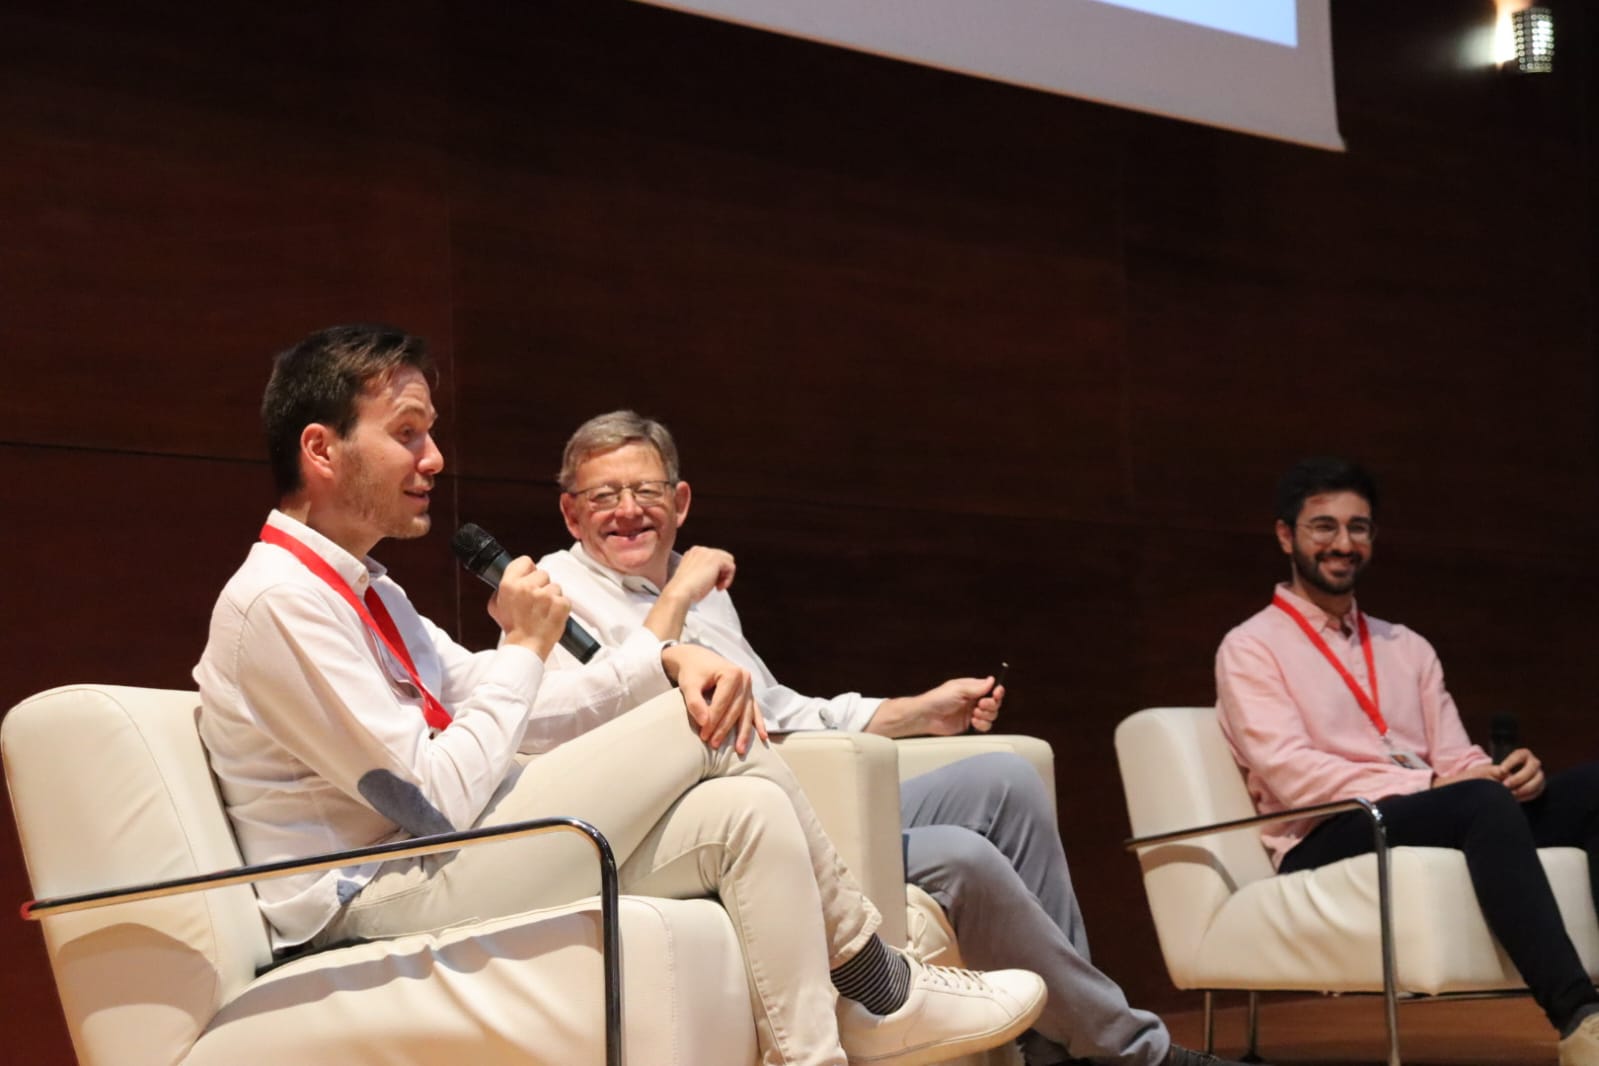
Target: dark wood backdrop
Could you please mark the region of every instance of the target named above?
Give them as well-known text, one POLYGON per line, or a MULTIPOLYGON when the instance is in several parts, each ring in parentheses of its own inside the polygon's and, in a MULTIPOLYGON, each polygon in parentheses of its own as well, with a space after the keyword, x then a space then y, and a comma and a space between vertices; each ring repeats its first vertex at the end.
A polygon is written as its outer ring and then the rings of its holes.
MULTIPOLYGON (((613 0, 451 3, 394 5, 7 5, 0 13, 0 428, 7 491, 0 707, 53 684, 92 681, 187 687, 214 593, 244 552, 271 498, 254 414, 269 354, 322 324, 389 319, 429 336, 441 358, 447 478, 436 509, 441 529, 473 519, 535 554, 562 543, 551 478, 565 434, 593 412, 632 404, 676 428, 698 501, 686 534, 739 555, 738 595, 751 635, 781 678, 803 690, 898 693, 1012 662, 1008 726, 1055 743, 1063 829, 1101 962, 1141 1004, 1173 1007, 1131 858, 1110 735, 1139 706, 1212 701, 1211 653, 1224 631, 1261 605, 1283 566, 1269 535, 1269 489, 1280 468, 1306 451, 1354 452, 1385 476, 1384 535, 1364 602, 1433 638, 1472 729, 1500 710, 1521 711, 1526 735, 1558 766, 1595 753, 1596 433, 1593 15, 1577 0, 1556 3, 1562 52, 1555 76, 1523 79, 1459 64, 1455 51, 1493 19, 1488 0, 1339 0, 1334 12, 1337 83, 1348 154, 1327 153, 960 77, 613 0)), ((71 1061, 36 929, 0 920, 0 992, 11 1016, 50 1020, 0 1041, 0 1060, 54 1065, 71 1061)), ((457 574, 440 535, 384 551, 423 608, 475 643, 490 639, 479 587, 457 574)), ((11 823, 0 818, 0 902, 28 893, 11 823)))

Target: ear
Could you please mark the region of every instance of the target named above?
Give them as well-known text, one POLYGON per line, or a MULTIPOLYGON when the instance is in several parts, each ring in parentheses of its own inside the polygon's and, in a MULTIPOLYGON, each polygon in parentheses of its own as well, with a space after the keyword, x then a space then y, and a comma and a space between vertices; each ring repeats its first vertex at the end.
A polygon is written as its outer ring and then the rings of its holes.
POLYGON ((578 497, 570 493, 562 492, 559 498, 559 505, 566 528, 571 536, 576 540, 581 541, 582 537, 581 526, 577 523, 580 510, 584 505, 578 497))
POLYGON ((678 481, 674 489, 675 523, 675 528, 681 528, 689 512, 691 501, 691 487, 687 481, 678 481))
POLYGON ((1275 530, 1280 547, 1284 554, 1292 556, 1293 548, 1293 528, 1282 519, 1276 521, 1275 530))
POLYGON ((312 423, 304 428, 300 437, 300 449, 299 453, 302 476, 307 486, 316 483, 326 483, 332 481, 335 475, 335 455, 339 439, 333 428, 321 423, 312 423))

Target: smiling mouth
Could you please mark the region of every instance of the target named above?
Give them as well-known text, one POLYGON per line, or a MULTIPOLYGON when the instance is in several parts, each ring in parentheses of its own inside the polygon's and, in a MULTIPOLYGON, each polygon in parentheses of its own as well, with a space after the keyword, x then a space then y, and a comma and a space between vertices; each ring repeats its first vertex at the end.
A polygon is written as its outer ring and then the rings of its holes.
POLYGON ((1356 557, 1339 555, 1325 557, 1319 560, 1320 566, 1336 580, 1350 579, 1361 570, 1361 561, 1356 557))

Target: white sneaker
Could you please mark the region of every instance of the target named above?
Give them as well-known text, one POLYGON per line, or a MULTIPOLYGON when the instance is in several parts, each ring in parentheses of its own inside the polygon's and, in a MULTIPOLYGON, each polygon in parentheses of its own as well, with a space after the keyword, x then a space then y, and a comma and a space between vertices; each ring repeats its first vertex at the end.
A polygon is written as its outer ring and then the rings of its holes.
POLYGON ((1559 1041, 1558 1052, 1558 1059, 1560 1066, 1596 1066, 1599 1062, 1599 1013, 1592 1013, 1585 1017, 1573 1032, 1559 1041))
POLYGON ((841 1042, 851 1064, 879 1066, 920 1066, 995 1047, 1015 1038, 1032 1024, 1043 1008, 1047 994, 1042 979, 1028 970, 982 972, 929 965, 906 955, 911 970, 910 995, 901 1009, 885 1016, 875 1015, 855 1001, 839 997, 837 1011, 841 1042))

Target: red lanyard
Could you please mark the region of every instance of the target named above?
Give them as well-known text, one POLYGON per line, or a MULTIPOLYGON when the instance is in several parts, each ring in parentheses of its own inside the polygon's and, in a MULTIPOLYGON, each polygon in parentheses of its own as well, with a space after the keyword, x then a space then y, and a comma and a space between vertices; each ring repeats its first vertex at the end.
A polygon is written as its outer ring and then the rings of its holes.
POLYGON ((269 524, 263 526, 260 535, 262 541, 285 549, 344 598, 367 626, 404 667, 410 681, 423 698, 423 713, 428 724, 437 731, 450 725, 451 715, 439 700, 431 694, 419 679, 412 659, 391 615, 374 589, 369 586, 365 595, 365 603, 355 595, 350 586, 328 562, 290 534, 269 524))
POLYGON ((1279 594, 1274 594, 1273 604, 1290 616, 1341 677, 1381 736, 1386 737, 1388 727, 1379 710, 1378 684, 1369 632, 1364 615, 1357 612, 1357 626, 1371 687, 1368 695, 1322 637, 1310 624, 1299 610, 1279 594))

